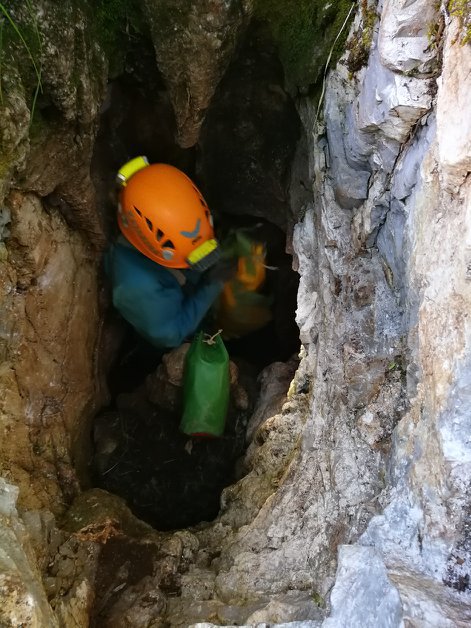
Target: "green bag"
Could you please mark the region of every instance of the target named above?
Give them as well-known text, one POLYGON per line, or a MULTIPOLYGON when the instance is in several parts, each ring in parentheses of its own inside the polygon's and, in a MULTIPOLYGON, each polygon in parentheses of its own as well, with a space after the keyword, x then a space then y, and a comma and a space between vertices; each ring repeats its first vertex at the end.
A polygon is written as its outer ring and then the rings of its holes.
POLYGON ((184 398, 184 408, 179 430, 188 435, 197 436, 220 436, 224 433, 225 422, 229 400, 230 381, 229 374, 229 355, 219 334, 205 341, 201 331, 193 341, 187 353, 185 363, 183 388, 184 398))

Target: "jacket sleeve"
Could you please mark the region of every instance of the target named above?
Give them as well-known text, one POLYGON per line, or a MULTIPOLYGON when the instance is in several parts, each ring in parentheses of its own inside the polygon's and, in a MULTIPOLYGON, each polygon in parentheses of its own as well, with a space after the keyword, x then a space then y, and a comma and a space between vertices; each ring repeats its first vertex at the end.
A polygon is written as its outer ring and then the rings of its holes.
POLYGON ((144 337, 152 344, 157 347, 178 347, 195 331, 216 298, 222 289, 222 283, 202 283, 193 294, 185 296, 177 282, 173 285, 164 285, 156 281, 148 281, 130 284, 119 284, 113 288, 113 303, 127 321, 144 337))

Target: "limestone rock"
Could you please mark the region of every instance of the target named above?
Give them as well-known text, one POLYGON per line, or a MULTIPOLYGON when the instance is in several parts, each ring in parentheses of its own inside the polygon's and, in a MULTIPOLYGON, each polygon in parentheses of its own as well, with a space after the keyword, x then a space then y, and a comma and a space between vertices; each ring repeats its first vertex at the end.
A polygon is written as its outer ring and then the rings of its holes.
POLYGON ((331 595, 332 611, 330 617, 323 622, 323 628, 340 628, 345 625, 356 626, 377 626, 383 628, 401 625, 403 616, 400 596, 394 585, 390 580, 379 555, 371 548, 342 545, 339 549, 339 563, 336 582, 331 595), (365 608, 375 610, 365 617, 365 608))
POLYGON ((438 81, 439 85, 439 92, 437 104, 437 135, 440 159, 442 166, 441 175, 443 184, 446 190, 452 193, 456 192, 471 169, 471 122, 468 115, 463 115, 469 108, 469 69, 471 65, 471 53, 469 45, 459 46, 456 42, 459 26, 455 17, 445 44, 444 49, 443 71, 438 81))
MULTIPOLYGON (((377 605, 376 585, 382 580, 390 604, 387 625, 417 624, 461 626, 469 622, 469 596, 456 593, 467 591, 470 560, 468 527, 463 523, 470 513, 466 489, 470 474, 468 442, 463 435, 468 428, 469 418, 463 410, 469 395, 469 350, 463 312, 468 309, 470 296, 466 278, 466 260, 468 256, 469 206, 470 191, 462 176, 468 171, 466 152, 471 133, 465 121, 456 135, 449 128, 453 114, 439 119, 440 103, 446 103, 449 95, 454 94, 456 111, 470 85, 460 81, 456 91, 446 89, 446 79, 463 67, 462 54, 469 54, 456 44, 456 26, 452 23, 445 36, 444 49, 447 56, 434 110, 417 130, 417 136, 402 147, 403 152, 392 173, 391 199, 385 222, 378 232, 378 247, 393 271, 391 281, 399 290, 409 327, 407 339, 409 364, 407 370, 408 404, 403 405, 404 415, 392 432, 389 485, 382 495, 383 512, 372 518, 360 540, 361 550, 356 546, 341 549, 337 584, 332 594, 333 612, 325 624, 335 626, 337 612, 350 607, 349 621, 354 625, 365 625, 365 605, 374 624, 377 605), (357 585, 361 586, 362 604, 361 617, 355 618, 359 597, 351 594, 357 585), (363 572, 364 563, 372 560, 371 568, 363 572), (347 572, 348 583, 341 594, 347 572), (370 578, 372 569, 378 574, 370 578)), ((367 442, 374 443, 380 436, 379 414, 366 411, 358 417, 358 426, 367 442)))
POLYGON ((151 28, 158 66, 165 78, 173 104, 177 126, 177 141, 183 147, 190 147, 197 143, 201 126, 208 106, 219 82, 232 56, 240 33, 247 23, 251 6, 251 0, 205 0, 201 2, 189 4, 184 0, 173 1, 165 0, 145 0, 144 4, 151 28))
MULTIPOLYGON (((134 516, 121 498, 100 489, 91 489, 80 494, 68 510, 62 524, 63 528, 69 532, 78 533, 83 537, 89 535, 91 539, 95 533, 98 537, 100 526, 110 525, 115 527, 114 533, 123 534, 133 537, 143 536, 152 532, 152 528, 134 516)), ((106 537, 102 540, 106 543, 106 537)))
POLYGON ((181 409, 182 398, 183 373, 186 354, 190 346, 190 343, 185 343, 178 348, 165 354, 162 359, 162 363, 153 374, 149 375, 146 380, 146 390, 149 401, 160 406, 172 411, 181 409))
MULTIPOLYGON (((228 68, 212 100, 201 134, 200 144, 202 151, 201 173, 205 181, 206 199, 214 212, 235 215, 243 226, 243 217, 248 215, 261 217, 286 231, 290 213, 288 191, 291 165, 299 132, 299 122, 293 100, 285 90, 283 71, 273 42, 262 28, 252 24, 240 44, 235 57, 228 68)), ((268 239, 268 251, 274 248, 268 239)), ((263 237, 271 236, 266 233, 262 233, 263 237)))
POLYGON ((15 433, 14 439, 2 440, 1 465, 20 486, 20 504, 30 509, 43 507, 57 513, 64 508, 65 501, 78 492, 78 482, 71 456, 75 456, 76 468, 84 469, 87 454, 81 444, 88 427, 85 421, 98 397, 93 363, 98 331, 98 318, 96 266, 95 258, 79 234, 70 232, 62 217, 56 213, 46 213, 40 201, 33 195, 25 196, 17 192, 10 196, 8 203, 11 213, 11 234, 8 242, 9 260, 0 267, 4 306, 0 342, 0 355, 3 359, 0 369, 1 388, 6 392, 1 402, 3 428, 6 434, 15 433), (69 442, 77 443, 77 450, 72 454, 69 442), (31 485, 30 476, 33 471, 38 481, 31 485))
POLYGON ((88 624, 90 618, 95 597, 94 589, 99 553, 99 546, 93 542, 84 542, 80 539, 75 537, 69 537, 59 547, 56 554, 51 556, 47 572, 48 576, 45 581, 47 588, 50 602, 59 620, 60 625, 83 626, 88 624))
POLYGON ((24 167, 25 159, 29 149, 29 134, 30 112, 27 106, 18 71, 14 67, 2 72, 2 80, 9 88, 3 96, 0 106, 1 110, 0 143, 2 156, 0 174, 0 198, 2 202, 11 184, 11 178, 15 169, 24 167))
POLYGON ((431 108, 431 80, 400 75, 382 65, 377 48, 372 48, 367 67, 362 70, 361 90, 349 81, 345 71, 341 69, 333 75, 326 88, 326 104, 327 134, 329 145, 329 164, 334 181, 334 192, 336 200, 343 208, 359 207, 369 195, 370 178, 373 171, 388 172, 393 168, 401 142, 405 141, 412 126, 431 108))
POLYGON ((142 580, 135 586, 130 586, 125 589, 120 597, 118 602, 114 605, 101 625, 105 628, 156 628, 164 625, 161 619, 165 609, 165 597, 158 587, 158 582, 156 582, 150 577, 146 577, 146 579, 142 580))
POLYGON ((414 71, 420 74, 429 73, 433 68, 433 62, 438 54, 437 45, 433 40, 434 28, 439 28, 439 5, 423 0, 416 0, 412 2, 405 0, 387 0, 383 4, 378 40, 378 47, 382 63, 386 67, 392 70, 406 73, 414 71))
MULTIPOLYGON (((347 109, 351 104, 342 107, 341 98, 337 99, 332 93, 327 92, 326 101, 327 134, 329 149, 329 161, 331 172, 335 182, 334 190, 336 201, 343 207, 351 209, 358 206, 368 195, 368 183, 370 176, 370 170, 366 160, 353 162, 351 150, 347 156, 345 144, 346 135, 344 122, 347 109)), ((340 80, 335 88, 339 93, 345 93, 345 82, 340 80)))
POLYGON ((255 408, 247 426, 247 441, 251 442, 256 431, 265 420, 279 413, 283 404, 286 400, 291 381, 293 379, 297 365, 297 361, 293 361, 286 363, 278 362, 272 364, 262 371, 258 379, 260 384, 260 391, 255 408))
POLYGON ((0 623, 5 626, 18 626, 22 624, 37 628, 47 625, 55 628, 59 626, 57 619, 53 613, 41 584, 41 576, 35 564, 34 555, 27 536, 26 530, 20 519, 16 510, 16 502, 18 495, 18 489, 0 478, 0 594, 2 601, 0 609, 0 623))
POLYGON ((429 110, 432 101, 431 92, 431 79, 425 79, 410 77, 395 73, 382 65, 377 49, 373 49, 371 53, 362 84, 362 88, 354 110, 359 130, 367 134, 369 130, 375 131, 378 126, 385 138, 402 142, 406 139, 411 128, 423 114, 429 110))
MULTIPOLYGON (((5 137, 14 121, 16 140, 16 158, 9 157, 9 164, 21 166, 22 188, 49 197, 49 202, 62 211, 72 226, 83 230, 94 245, 101 248, 104 244, 103 228, 100 214, 96 207, 93 187, 90 176, 90 165, 94 141, 98 128, 98 113, 105 95, 107 67, 104 54, 96 42, 89 39, 90 24, 87 12, 76 4, 60 5, 49 0, 41 0, 30 10, 27 5, 16 8, 15 19, 20 30, 36 29, 40 40, 44 42, 35 60, 41 71, 41 81, 46 103, 43 107, 41 97, 37 101, 27 146, 23 137, 29 121, 18 108, 21 102, 18 94, 7 89, 6 108, 1 126, 5 137), (51 124, 47 106, 53 109, 59 123, 51 124), (18 110, 14 118, 10 119, 9 113, 13 107, 18 110)), ((15 75, 17 84, 21 85, 20 73, 16 73, 13 62, 7 88, 15 75)), ((35 89, 35 85, 26 84, 22 87, 26 93, 35 89)))

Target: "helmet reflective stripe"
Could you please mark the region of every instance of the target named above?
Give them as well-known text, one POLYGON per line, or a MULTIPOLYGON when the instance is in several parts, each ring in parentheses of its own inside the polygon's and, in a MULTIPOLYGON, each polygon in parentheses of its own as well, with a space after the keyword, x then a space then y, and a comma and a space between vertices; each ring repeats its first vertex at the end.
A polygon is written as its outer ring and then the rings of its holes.
POLYGON ((191 252, 187 259, 190 265, 195 265, 211 253, 218 248, 218 242, 214 239, 210 239, 191 252))
POLYGON ((191 268, 200 272, 203 272, 218 262, 221 257, 221 253, 220 249, 217 244, 217 241, 213 240, 212 242, 216 244, 216 248, 211 249, 209 253, 206 253, 204 257, 201 258, 197 261, 191 262, 188 260, 190 268, 191 268))
POLYGON ((117 177, 117 181, 120 186, 125 187, 127 184, 127 182, 135 173, 149 165, 148 158, 144 156, 140 156, 131 160, 122 166, 118 172, 117 177))

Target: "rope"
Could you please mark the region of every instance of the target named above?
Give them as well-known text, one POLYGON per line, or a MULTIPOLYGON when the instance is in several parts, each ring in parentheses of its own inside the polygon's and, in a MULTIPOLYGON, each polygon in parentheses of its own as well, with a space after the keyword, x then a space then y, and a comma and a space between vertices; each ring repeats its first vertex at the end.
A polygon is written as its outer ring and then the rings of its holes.
POLYGON ((332 57, 333 51, 337 42, 347 23, 349 19, 352 12, 356 5, 353 3, 345 19, 343 24, 336 37, 330 50, 326 63, 324 71, 323 82, 321 94, 318 105, 315 119, 314 126, 316 126, 319 116, 320 110, 323 100, 325 94, 326 78, 327 73, 329 64, 332 57))
POLYGON ((204 337, 203 342, 207 343, 208 345, 212 345, 216 343, 215 338, 220 335, 223 331, 223 329, 219 329, 218 332, 213 335, 205 334, 205 339, 204 337))

